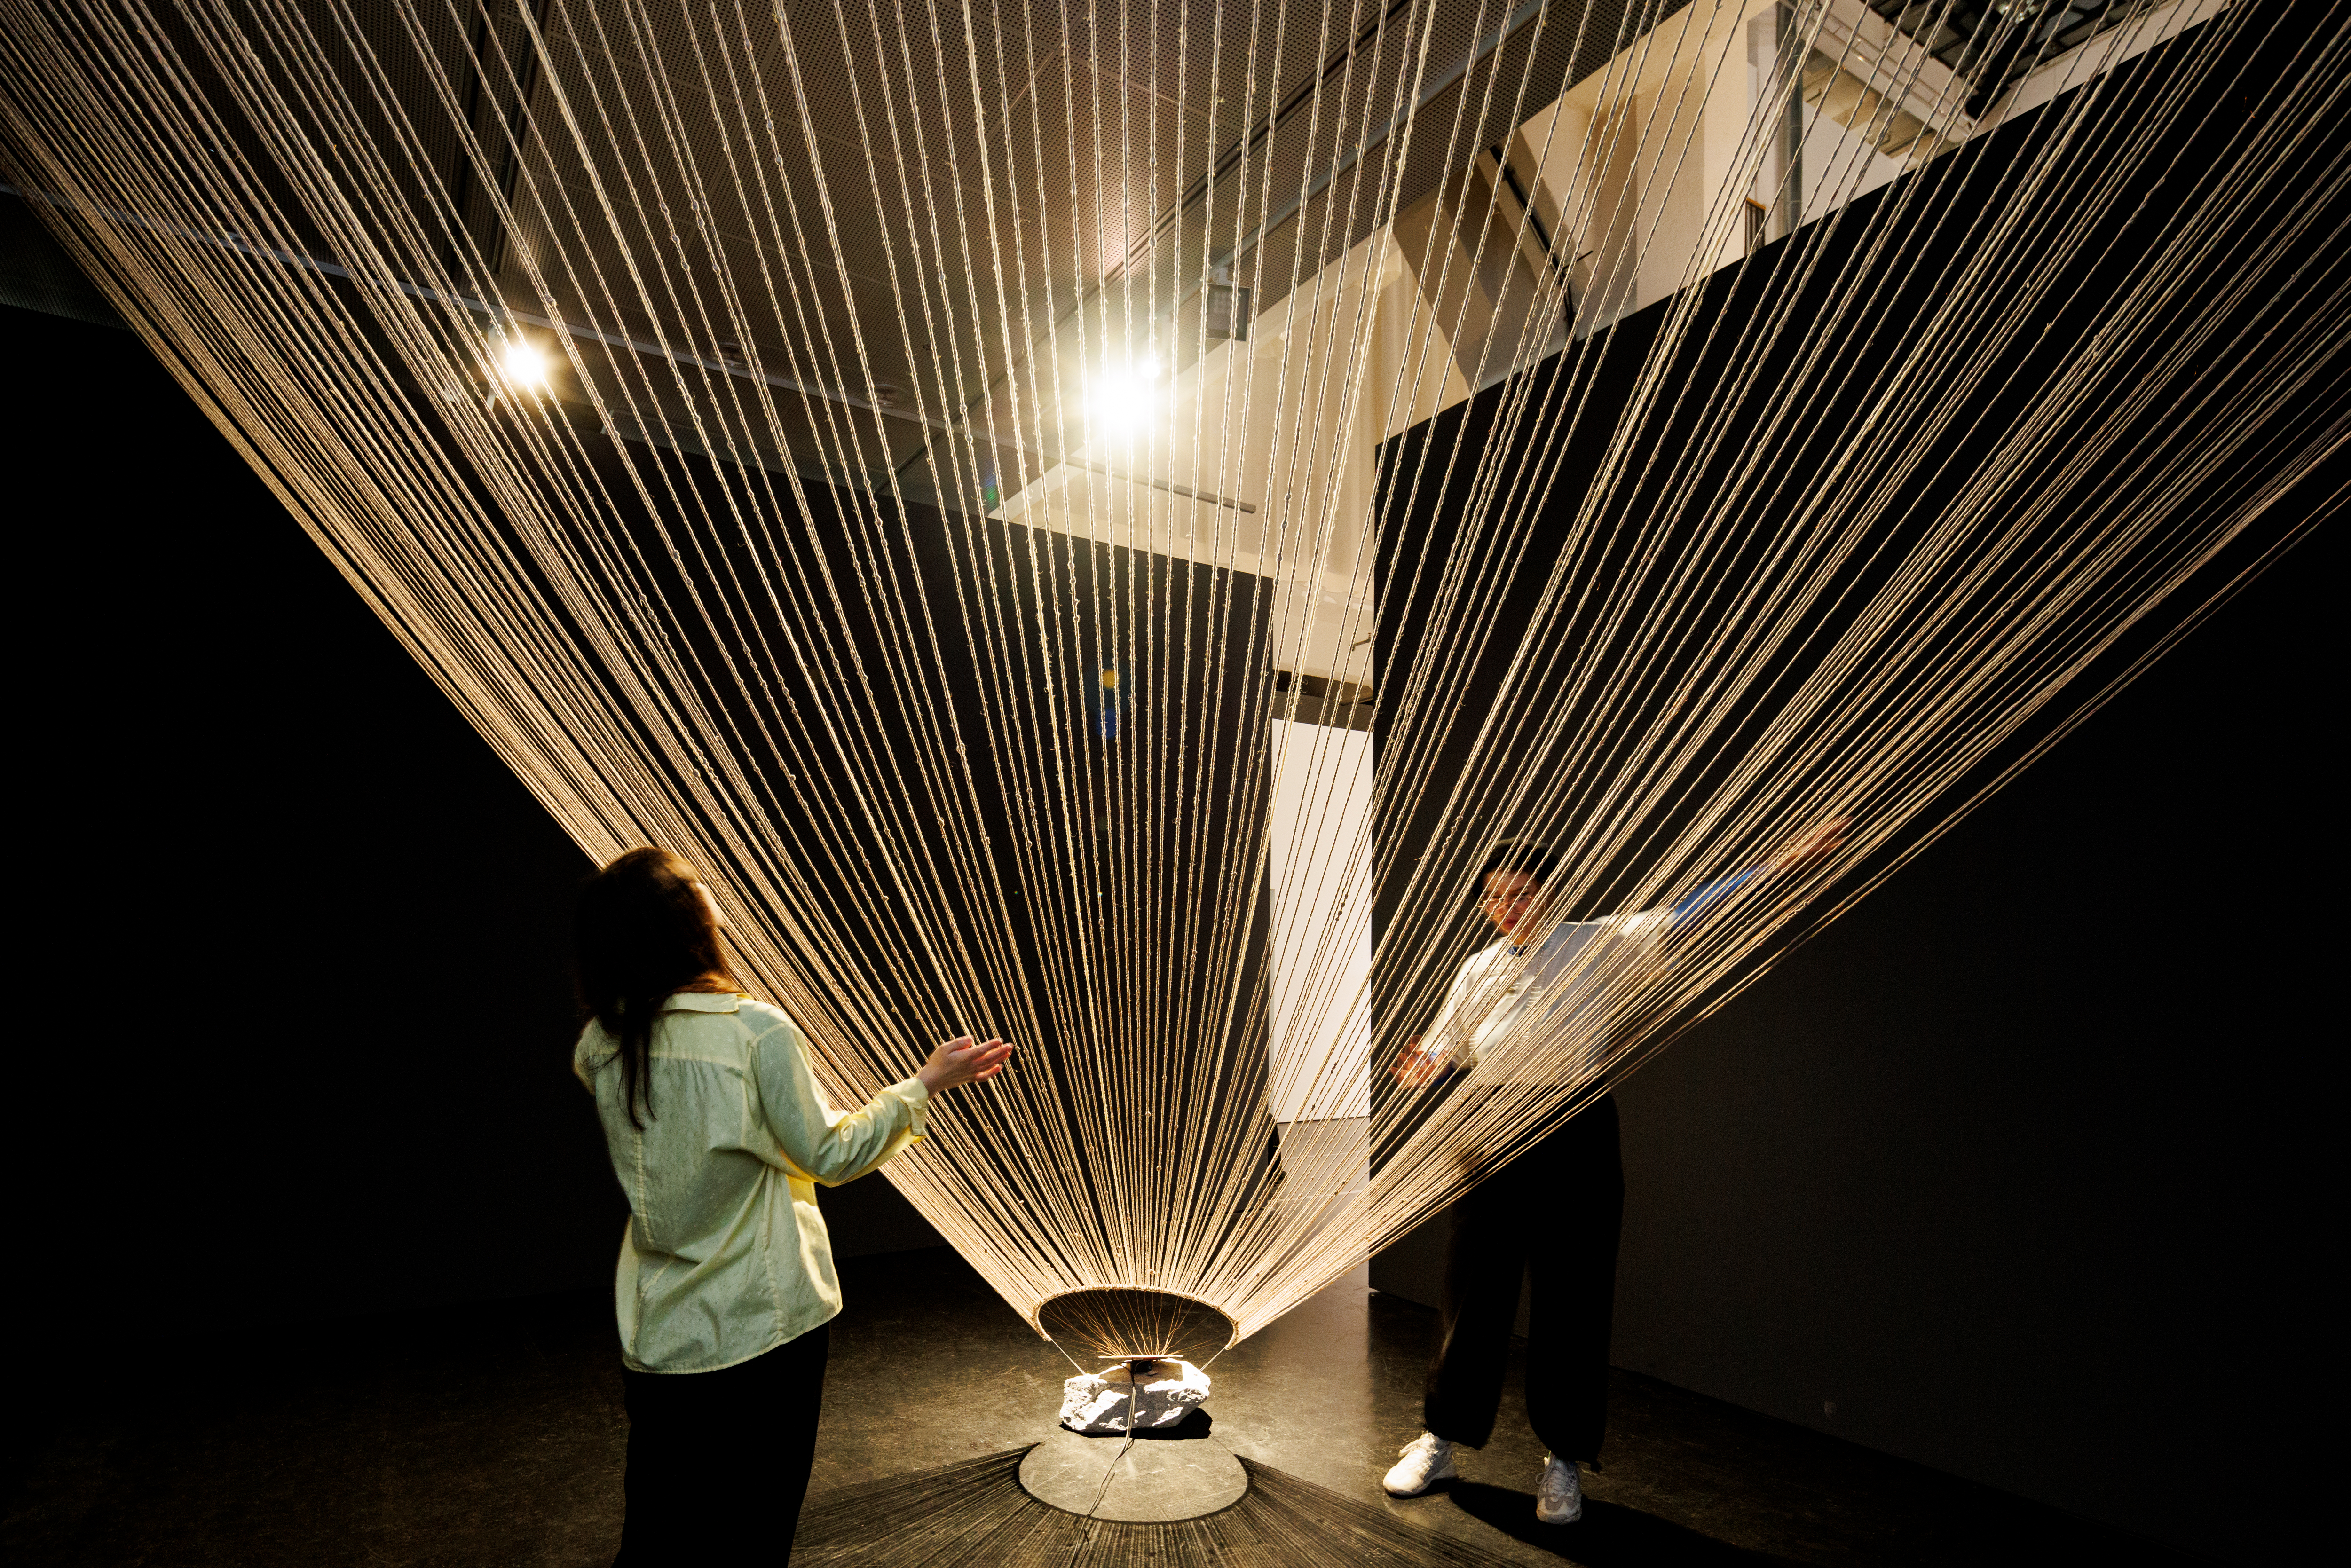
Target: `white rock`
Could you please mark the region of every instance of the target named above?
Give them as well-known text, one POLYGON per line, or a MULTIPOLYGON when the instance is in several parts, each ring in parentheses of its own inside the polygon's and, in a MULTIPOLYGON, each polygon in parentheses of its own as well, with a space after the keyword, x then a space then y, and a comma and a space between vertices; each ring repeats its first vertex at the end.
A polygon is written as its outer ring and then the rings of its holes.
POLYGON ((1104 1374, 1074 1375, 1065 1381, 1061 1421, 1068 1428, 1082 1433, 1124 1432, 1129 1429, 1130 1410, 1134 1429, 1166 1428, 1181 1421, 1210 1395, 1210 1378, 1197 1367, 1184 1361, 1158 1361, 1143 1371, 1139 1383, 1127 1366, 1115 1366, 1104 1374))

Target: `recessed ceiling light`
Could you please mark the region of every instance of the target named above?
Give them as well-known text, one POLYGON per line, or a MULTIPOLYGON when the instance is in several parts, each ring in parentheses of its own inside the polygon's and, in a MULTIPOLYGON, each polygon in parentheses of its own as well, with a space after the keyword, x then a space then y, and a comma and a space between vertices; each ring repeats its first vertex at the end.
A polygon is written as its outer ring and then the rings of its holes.
POLYGON ((516 386, 533 389, 544 387, 549 380, 549 367, 545 357, 527 340, 517 337, 507 340, 501 357, 501 369, 506 379, 516 386))
POLYGON ((1145 430, 1165 399, 1157 383, 1161 366, 1155 354, 1147 354, 1129 366, 1107 371, 1094 380, 1088 391, 1087 403, 1094 438, 1129 439, 1145 430))

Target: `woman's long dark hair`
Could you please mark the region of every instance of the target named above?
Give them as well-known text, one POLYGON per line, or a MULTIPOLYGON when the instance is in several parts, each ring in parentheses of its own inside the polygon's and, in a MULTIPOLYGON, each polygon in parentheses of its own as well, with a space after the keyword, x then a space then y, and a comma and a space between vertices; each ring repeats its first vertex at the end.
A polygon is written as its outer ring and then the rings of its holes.
POLYGON ((616 1042, 626 1110, 633 1125, 643 1130, 639 1113, 653 1115, 648 1060, 654 1024, 664 999, 681 990, 733 988, 717 927, 698 889, 694 870, 667 851, 648 847, 627 852, 583 884, 575 908, 576 971, 583 1007, 616 1042))

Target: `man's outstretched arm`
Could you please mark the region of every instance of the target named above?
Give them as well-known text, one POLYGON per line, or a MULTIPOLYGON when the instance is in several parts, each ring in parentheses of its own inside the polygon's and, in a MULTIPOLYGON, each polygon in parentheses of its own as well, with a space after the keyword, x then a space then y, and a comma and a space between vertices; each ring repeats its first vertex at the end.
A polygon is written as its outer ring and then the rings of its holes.
POLYGON ((1684 931, 1745 886, 1800 867, 1834 852, 1842 846, 1851 818, 1829 818, 1793 836, 1767 862, 1700 886, 1674 904, 1668 912, 1667 929, 1676 932, 1684 931))

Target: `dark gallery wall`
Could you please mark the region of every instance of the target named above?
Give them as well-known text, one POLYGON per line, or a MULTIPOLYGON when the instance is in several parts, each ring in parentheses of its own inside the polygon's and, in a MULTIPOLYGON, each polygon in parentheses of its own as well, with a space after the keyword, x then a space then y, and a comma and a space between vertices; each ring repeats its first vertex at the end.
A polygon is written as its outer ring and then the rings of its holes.
MULTIPOLYGON (((18 968, 71 1025, 15 1060, 7 1157, 35 1243, 6 1309, 17 1343, 68 1357, 87 1333, 241 1345, 270 1325, 601 1284, 608 1279, 624 1211, 588 1103, 567 1071, 575 1022, 564 944, 569 897, 588 863, 129 331, 0 305, 16 576, 12 671, 21 840, 46 885, 18 968)), ((935 1233, 877 1181, 828 1195, 844 1254, 937 1243, 935 1233)))
POLYGON ((2332 1186, 2328 1100, 2340 1028, 2324 988, 2338 943, 2339 534, 2307 540, 2066 741, 1850 914, 1642 1071, 1620 1091, 1628 1193, 1614 1347, 1617 1364, 2190 1549, 2237 1561, 2277 1562, 2307 1503, 2291 1430, 2307 1417, 2319 1365, 2320 1199, 2332 1186))
POLYGON ((620 1202, 582 1094, 562 1071, 573 1027, 561 921, 585 862, 131 333, 12 308, 0 312, 18 549, 13 667, 21 824, 61 919, 33 940, 72 1026, 40 1048, 8 1155, 33 1206, 52 1291, 10 1293, 20 1333, 62 1354, 96 1321, 171 1339, 234 1335, 271 1322, 393 1310, 588 1282, 617 1245, 620 1202))

